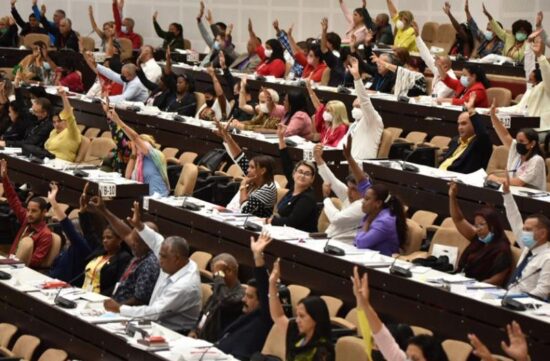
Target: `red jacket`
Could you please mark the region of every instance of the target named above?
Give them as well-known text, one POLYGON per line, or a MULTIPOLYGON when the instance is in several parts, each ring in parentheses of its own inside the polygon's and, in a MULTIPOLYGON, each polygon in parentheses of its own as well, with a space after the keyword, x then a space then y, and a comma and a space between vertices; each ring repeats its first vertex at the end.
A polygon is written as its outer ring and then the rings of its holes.
POLYGON ((121 31, 122 25, 122 21, 118 7, 116 3, 113 3, 112 7, 113 11, 113 14, 115 22, 115 28, 117 37, 122 38, 126 38, 132 41, 132 48, 135 50, 141 48, 142 44, 142 40, 141 36, 133 32, 131 33, 125 33, 121 31))
POLYGON ((295 59, 298 63, 304 67, 303 73, 302 74, 302 78, 309 78, 311 74, 311 80, 318 83, 321 82, 323 73, 328 66, 322 61, 315 67, 307 63, 307 59, 305 55, 301 52, 297 52, 295 55, 295 59))
POLYGON ((451 78, 452 77, 447 76, 444 81, 447 86, 455 91, 455 98, 453 98, 452 103, 454 105, 462 105, 468 102, 470 96, 474 91, 476 94, 475 107, 481 107, 485 108, 489 107, 486 89, 481 82, 477 82, 472 85, 468 88, 466 88, 461 84, 460 80, 451 78))
POLYGON ((31 230, 30 236, 34 243, 34 248, 29 267, 39 267, 48 254, 50 250, 52 242, 52 234, 46 223, 43 221, 37 224, 29 225, 27 221, 27 210, 21 203, 12 185, 7 176, 5 176, 2 182, 7 199, 10 206, 17 218, 21 226, 17 233, 16 237, 10 249, 10 254, 15 254, 17 250, 19 241, 23 232, 29 227, 31 230))
POLYGON ((323 118, 323 114, 326 108, 326 105, 321 105, 317 111, 314 116, 316 132, 320 134, 319 142, 325 146, 336 147, 338 146, 342 138, 346 135, 348 130, 348 126, 344 124, 339 125, 336 129, 329 127, 323 118))
POLYGON ((275 59, 268 63, 266 62, 267 58, 265 55, 265 50, 263 46, 259 45, 256 50, 256 51, 262 62, 257 68, 256 73, 263 76, 274 76, 277 78, 284 78, 286 70, 286 65, 284 61, 280 59, 275 59))

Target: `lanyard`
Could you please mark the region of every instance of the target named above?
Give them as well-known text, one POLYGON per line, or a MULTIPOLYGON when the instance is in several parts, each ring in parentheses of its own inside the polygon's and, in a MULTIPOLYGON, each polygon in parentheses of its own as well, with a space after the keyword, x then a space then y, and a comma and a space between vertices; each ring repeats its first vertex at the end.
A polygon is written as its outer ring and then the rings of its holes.
POLYGON ((127 268, 123 275, 121 277, 119 281, 120 283, 124 282, 137 267, 141 259, 135 258, 127 268))

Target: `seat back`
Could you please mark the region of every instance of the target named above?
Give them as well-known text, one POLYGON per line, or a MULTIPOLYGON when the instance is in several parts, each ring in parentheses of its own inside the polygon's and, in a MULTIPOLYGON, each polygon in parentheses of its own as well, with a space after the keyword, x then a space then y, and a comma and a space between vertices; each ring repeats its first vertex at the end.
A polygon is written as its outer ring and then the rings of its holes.
POLYGON ((497 171, 505 171, 507 167, 508 155, 509 151, 507 147, 503 145, 501 145, 494 148, 491 156, 488 163, 486 171, 489 174, 493 173, 497 171))
POLYGON ((339 311, 343 304, 343 300, 330 296, 324 295, 320 297, 326 304, 329 312, 329 317, 336 317, 339 311))
POLYGON ((385 129, 391 132, 392 136, 395 138, 396 138, 400 137, 403 131, 403 129, 402 128, 392 127, 386 127, 385 129))
POLYGON ((89 138, 85 137, 81 137, 81 140, 77 154, 75 159, 75 163, 80 163, 84 160, 90 146, 91 142, 89 138))
POLYGON ((87 153, 84 159, 84 163, 96 164, 97 165, 101 164, 102 160, 107 157, 116 146, 113 140, 109 138, 103 138, 101 137, 92 139, 87 153))
POLYGON ((422 210, 418 210, 412 215, 411 219, 425 229, 430 226, 433 225, 438 216, 438 214, 430 211, 422 210))
POLYGON ((452 138, 445 136, 433 136, 429 142, 429 143, 437 147, 442 150, 443 150, 447 149, 450 142, 451 142, 452 138))
MULTIPOLYGON (((86 36, 88 37, 81 37, 83 44, 84 50, 93 52, 95 49, 95 41, 93 38, 86 36)), ((82 52, 82 49, 81 50, 82 52)))
POLYGON ((467 361, 469 356, 473 349, 471 345, 465 342, 457 340, 448 339, 442 342, 442 347, 447 355, 449 361, 467 361))
POLYGON ((327 65, 327 68, 323 71, 322 76, 320 83, 322 85, 326 85, 328 84, 330 79, 331 70, 327 65))
POLYGON ((38 360, 39 361, 64 361, 68 358, 68 354, 64 351, 59 349, 49 349, 42 353, 42 354, 38 360))
POLYGON ((393 136, 391 132, 385 129, 384 128, 382 135, 378 151, 378 158, 387 158, 389 154, 391 147, 392 144, 395 138, 393 136))
POLYGON ((274 177, 275 182, 279 185, 280 188, 284 189, 288 183, 288 179, 284 175, 280 174, 275 174, 274 177))
POLYGON ((52 243, 49 251, 46 257, 40 266, 42 268, 50 268, 53 263, 54 259, 59 255, 61 247, 62 241, 61 237, 59 234, 52 232, 52 243))
POLYGON ((335 361, 369 361, 369 358, 365 349, 365 345, 363 340, 357 337, 353 336, 345 336, 338 339, 335 348, 335 361))
POLYGON ((271 329, 267 337, 261 352, 263 356, 264 355, 276 356, 282 360, 286 359, 286 335, 284 331, 279 328, 274 324, 271 329))
POLYGON ((424 229, 417 223, 411 219, 407 219, 407 238, 404 245, 402 247, 402 254, 407 255, 420 250, 421 245, 425 235, 424 229))
POLYGON ((345 320, 349 322, 354 325, 357 329, 357 332, 358 336, 362 337, 361 328, 360 330, 358 318, 357 308, 352 308, 346 315, 345 320))
POLYGON ((456 37, 456 31, 453 26, 453 25, 449 23, 440 24, 438 28, 436 40, 433 45, 438 47, 443 48, 445 53, 448 53, 455 41, 456 37))
POLYGON ((0 347, 4 347, 7 348, 12 338, 17 332, 18 328, 14 325, 7 323, 0 323, 0 347))
POLYGON ((405 138, 406 141, 411 143, 416 144, 422 143, 426 140, 427 134, 428 133, 416 131, 410 131, 405 138))
POLYGON ((25 237, 21 239, 20 239, 15 256, 26 265, 28 266, 30 263, 32 256, 34 248, 34 243, 31 237, 25 237))
MULTIPOLYGON (((330 221, 327 217, 325 212, 323 208, 320 214, 318 220, 317 228, 319 232, 325 232, 329 225, 330 225, 330 221)), ((334 196, 331 200, 337 209, 338 207, 339 211, 342 207, 342 201, 339 199, 335 197, 334 196)))
POLYGON ((293 314, 296 315, 296 308, 299 302, 300 301, 305 298, 311 293, 310 289, 304 286, 298 285, 288 285, 289 292, 290 292, 293 314))
POLYGON ((413 332, 414 336, 423 335, 433 336, 433 332, 431 330, 418 326, 411 325, 411 328, 413 332))
POLYGON ((513 266, 510 274, 512 274, 514 271, 519 262, 522 253, 522 249, 518 247, 514 246, 511 246, 512 260, 512 264, 513 266))
POLYGON ((33 44, 38 41, 41 41, 48 45, 49 48, 50 44, 50 39, 48 35, 46 34, 31 33, 23 37, 23 44, 26 48, 31 49, 32 49, 33 44))
POLYGON ((203 310, 208 300, 213 293, 212 286, 211 284, 205 283, 201 283, 201 295, 202 301, 201 299, 202 305, 203 310))
POLYGON ((512 98, 512 93, 509 89, 500 87, 494 87, 487 89, 487 93, 488 103, 491 105, 494 99, 497 107, 502 107, 509 106, 511 102, 512 98))
POLYGON ((194 152, 185 152, 181 154, 179 158, 179 162, 182 166, 186 164, 187 163, 193 163, 196 158, 197 158, 198 154, 194 152))
POLYGON ((165 156, 166 159, 171 158, 175 158, 180 149, 172 147, 171 147, 167 147, 163 149, 162 152, 165 156))
POLYGON ((195 97, 196 101, 196 112, 194 113, 197 113, 201 107, 205 104, 206 100, 205 99, 204 93, 198 92, 194 92, 195 97))
POLYGON ((121 52, 120 57, 123 62, 126 60, 130 59, 133 55, 133 46, 132 41, 126 38, 118 38, 119 43, 121 48, 121 52))
POLYGON ((90 138, 90 139, 98 137, 98 136, 101 132, 101 129, 93 127, 91 127, 87 129, 83 135, 86 137, 90 138))
POLYGON ((200 251, 196 251, 191 254, 190 259, 192 260, 196 263, 199 270, 207 270, 208 264, 212 258, 213 257, 211 253, 200 251))
POLYGON ((195 187, 198 176, 198 168, 195 164, 191 163, 186 163, 183 167, 179 178, 174 190, 174 196, 191 195, 195 187))
POLYGON ((30 335, 23 335, 18 338, 11 352, 17 357, 20 357, 26 360, 31 360, 36 349, 41 343, 40 339, 34 336, 30 335))
POLYGON ((186 39, 185 38, 183 42, 184 44, 184 50, 188 50, 192 48, 192 44, 191 44, 190 40, 186 39))
POLYGON ((431 44, 437 40, 437 33, 439 26, 438 22, 434 22, 428 21, 430 22, 425 22, 422 28, 421 35, 421 37, 427 45, 428 47, 432 45, 431 44))

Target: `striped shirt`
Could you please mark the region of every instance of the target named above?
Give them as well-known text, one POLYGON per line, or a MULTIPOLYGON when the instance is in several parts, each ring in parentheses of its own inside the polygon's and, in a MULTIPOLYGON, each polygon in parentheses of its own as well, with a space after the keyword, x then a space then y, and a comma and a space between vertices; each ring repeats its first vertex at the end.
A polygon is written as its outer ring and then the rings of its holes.
MULTIPOLYGON (((277 197, 277 189, 275 183, 273 182, 263 184, 261 187, 250 192, 247 200, 241 204, 241 212, 251 214, 257 217, 267 218, 272 216, 277 197)), ((243 152, 234 160, 243 171, 248 168, 249 160, 243 152)))

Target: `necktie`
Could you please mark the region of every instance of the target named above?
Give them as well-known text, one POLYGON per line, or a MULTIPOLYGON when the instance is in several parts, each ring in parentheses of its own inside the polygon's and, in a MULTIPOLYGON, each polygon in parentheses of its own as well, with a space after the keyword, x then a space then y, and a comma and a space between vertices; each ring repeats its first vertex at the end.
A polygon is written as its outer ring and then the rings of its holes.
POLYGON ((531 251, 530 250, 527 254, 516 268, 512 274, 508 282, 507 286, 508 286, 520 279, 523 272, 525 268, 532 256, 533 255, 531 251))

